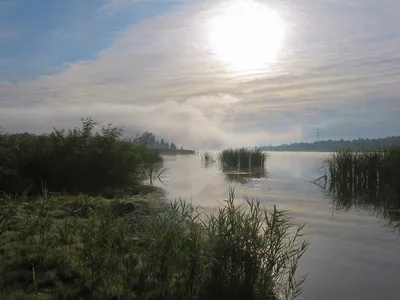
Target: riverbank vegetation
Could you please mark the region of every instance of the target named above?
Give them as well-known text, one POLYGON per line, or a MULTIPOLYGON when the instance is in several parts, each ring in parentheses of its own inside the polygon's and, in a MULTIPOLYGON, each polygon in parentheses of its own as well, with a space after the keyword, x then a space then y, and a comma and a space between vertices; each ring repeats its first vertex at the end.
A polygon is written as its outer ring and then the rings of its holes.
POLYGON ((44 195, 34 200, 18 197, 2 197, 0 206, 2 219, 0 230, 0 299, 192 299, 290 299, 299 294, 302 281, 295 277, 298 261, 308 246, 301 233, 302 227, 293 226, 286 212, 280 212, 275 209, 271 212, 263 210, 259 201, 247 200, 245 209, 236 206, 232 190, 228 199, 216 214, 203 216, 192 206, 184 201, 168 203, 158 202, 146 195, 122 199, 107 199, 82 196, 76 197, 44 195))
POLYGON ((159 154, 133 140, 122 138, 122 130, 111 126, 100 126, 90 118, 83 120, 82 127, 69 130, 55 130, 48 134, 0 134, 0 299, 55 299, 121 299, 167 299, 223 299, 292 299, 300 293, 302 280, 297 277, 296 271, 299 260, 309 245, 302 235, 303 226, 294 225, 287 212, 276 210, 266 211, 258 200, 248 199, 241 207, 235 199, 234 191, 230 190, 228 199, 213 214, 204 214, 184 200, 166 201, 164 192, 158 188, 143 185, 143 181, 161 160, 159 154))
POLYGON ((98 125, 91 117, 82 121, 82 126, 68 130, 62 130, 54 129, 52 133, 39 135, 27 133, 5 134, 0 134, 0 191, 7 193, 37 195, 45 188, 48 192, 66 193, 70 195, 82 193, 92 195, 112 196, 119 193, 136 193, 148 169, 153 165, 162 161, 161 156, 145 147, 140 145, 129 139, 122 138, 123 130, 110 125, 104 126, 98 125))

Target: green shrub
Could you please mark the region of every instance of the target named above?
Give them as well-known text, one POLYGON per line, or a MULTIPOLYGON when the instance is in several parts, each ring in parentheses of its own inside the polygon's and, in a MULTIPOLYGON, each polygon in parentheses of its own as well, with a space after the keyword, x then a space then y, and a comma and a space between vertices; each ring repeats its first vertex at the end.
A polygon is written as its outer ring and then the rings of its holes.
POLYGON ((98 128, 96 123, 91 117, 83 121, 82 128, 75 128, 67 131, 54 129, 52 133, 39 135, 26 133, 22 134, 0 134, 0 191, 8 193, 22 193, 27 190, 30 195, 36 195, 45 189, 51 192, 65 192, 73 194, 81 193, 96 194, 108 194, 112 195, 117 191, 137 187, 144 177, 144 170, 150 165, 161 160, 160 156, 144 147, 137 144, 130 140, 122 138, 123 129, 111 126, 111 124, 98 128))

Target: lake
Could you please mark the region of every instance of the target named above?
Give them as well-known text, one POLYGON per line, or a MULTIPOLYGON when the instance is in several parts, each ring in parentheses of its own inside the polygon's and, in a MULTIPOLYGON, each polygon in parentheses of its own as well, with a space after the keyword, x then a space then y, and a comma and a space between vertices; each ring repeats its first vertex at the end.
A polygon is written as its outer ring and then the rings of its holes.
POLYGON ((166 156, 164 165, 168 170, 163 186, 171 199, 181 197, 201 206, 207 211, 213 211, 221 200, 227 199, 229 186, 235 187, 237 200, 246 196, 259 198, 269 208, 275 204, 279 210, 289 210, 296 224, 306 223, 305 232, 311 244, 305 255, 301 259, 298 275, 308 274, 301 299, 310 299, 339 300, 399 299, 398 279, 400 275, 400 237, 397 232, 385 227, 386 221, 373 215, 371 211, 353 209, 349 211, 337 211, 329 199, 323 196, 322 189, 310 182, 324 174, 320 167, 327 153, 281 152, 271 152, 266 165, 267 175, 262 178, 252 179, 244 184, 227 181, 217 167, 203 168, 200 155, 166 156))

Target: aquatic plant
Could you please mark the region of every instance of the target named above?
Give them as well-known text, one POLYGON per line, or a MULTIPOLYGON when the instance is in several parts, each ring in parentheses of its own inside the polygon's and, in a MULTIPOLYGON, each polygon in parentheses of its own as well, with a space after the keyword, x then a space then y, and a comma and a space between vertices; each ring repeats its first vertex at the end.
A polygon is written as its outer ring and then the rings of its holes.
POLYGON ((357 189, 382 189, 388 184, 394 187, 398 185, 397 191, 400 192, 400 147, 391 147, 377 150, 363 151, 356 152, 349 150, 338 151, 333 153, 326 159, 325 163, 330 181, 330 187, 340 183, 341 187, 345 184, 349 190, 357 189))
POLYGON ((327 172, 326 177, 328 181, 326 185, 325 196, 329 198, 337 211, 338 210, 363 209, 380 218, 387 220, 387 225, 395 229, 400 229, 400 147, 392 147, 383 149, 355 152, 348 150, 334 152, 325 162, 327 172))
POLYGON ((264 152, 259 150, 252 150, 244 148, 238 149, 226 149, 219 153, 218 157, 219 161, 222 166, 227 167, 234 169, 239 169, 241 170, 246 169, 261 168, 265 167, 265 163, 267 159, 268 155, 264 152))

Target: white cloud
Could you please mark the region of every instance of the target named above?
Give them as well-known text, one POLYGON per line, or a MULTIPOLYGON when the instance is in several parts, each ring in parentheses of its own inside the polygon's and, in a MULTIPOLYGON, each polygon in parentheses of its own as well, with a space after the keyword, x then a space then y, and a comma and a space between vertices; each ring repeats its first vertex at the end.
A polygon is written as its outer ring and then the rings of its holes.
MULTIPOLYGON (((202 25, 215 13, 214 7, 218 1, 192 1, 180 9, 156 18, 146 20, 122 31, 109 47, 101 52, 96 59, 67 64, 61 72, 14 84, 5 81, 0 83, 0 120, 5 128, 12 130, 46 130, 55 125, 59 127, 75 125, 80 116, 90 115, 101 121, 107 122, 114 120, 128 129, 149 130, 192 147, 219 143, 224 146, 264 144, 285 142, 300 140, 314 131, 314 127, 330 123, 323 120, 331 117, 325 111, 334 110, 337 116, 344 115, 349 103, 358 109, 366 105, 366 98, 376 101, 400 94, 400 72, 399 68, 400 56, 396 50, 400 45, 399 37, 392 35, 395 27, 386 27, 375 20, 366 9, 361 12, 355 12, 353 21, 351 13, 345 14, 340 24, 331 23, 341 13, 340 4, 335 4, 307 1, 303 3, 280 3, 284 20, 288 23, 288 42, 278 62, 257 78, 228 74, 220 63, 212 58, 205 42, 207 33, 202 25), (232 124, 232 119, 237 123, 236 132, 232 124), (349 29, 348 35, 344 29, 349 29)), ((346 121, 341 118, 336 130, 346 131, 346 121)), ((356 117, 367 122, 370 110, 356 117)), ((112 0, 109 4, 126 4, 128 0, 112 0)), ((374 116, 385 121, 385 116, 374 116)), ((392 103, 395 111, 399 104, 392 103)), ((379 128, 384 134, 385 127, 379 128)))

